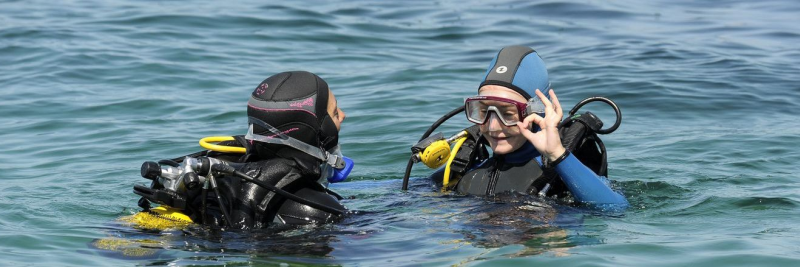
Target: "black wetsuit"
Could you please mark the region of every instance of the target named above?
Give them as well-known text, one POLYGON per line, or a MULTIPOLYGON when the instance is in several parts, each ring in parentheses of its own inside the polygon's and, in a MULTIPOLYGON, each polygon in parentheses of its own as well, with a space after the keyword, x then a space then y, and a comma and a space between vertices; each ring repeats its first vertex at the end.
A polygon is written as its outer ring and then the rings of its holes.
MULTIPOLYGON (((468 172, 460 178, 455 188, 459 193, 474 195, 491 195, 506 192, 515 192, 525 194, 537 194, 560 198, 568 196, 579 202, 595 205, 609 205, 614 208, 627 208, 628 203, 624 196, 612 190, 606 177, 598 176, 577 159, 574 155, 570 154, 559 164, 548 170, 541 168, 541 156, 530 143, 526 143, 523 147, 511 153, 504 155, 495 155, 468 172)), ((442 171, 438 171, 429 177, 440 186, 442 182, 442 171)))
MULTIPOLYGON (((232 176, 216 177, 222 201, 222 206, 226 208, 231 218, 228 218, 233 228, 238 229, 263 228, 274 224, 287 224, 294 225, 303 224, 326 223, 335 221, 341 217, 303 204, 298 203, 257 185, 232 176)), ((238 170, 258 180, 275 186, 303 198, 341 210, 346 210, 338 201, 338 197, 318 183, 319 175, 302 171, 295 161, 281 158, 269 159, 232 165, 238 170)), ((197 197, 190 206, 190 215, 195 222, 208 224, 213 226, 228 227, 217 199, 213 191, 209 190, 206 200, 206 214, 205 219, 201 217, 202 203, 202 197, 197 197)))
POLYGON ((495 155, 468 172, 458 181, 456 188, 458 193, 473 195, 491 195, 504 192, 516 192, 524 194, 535 194, 546 188, 546 196, 564 197, 569 193, 566 187, 553 170, 545 172, 531 155, 539 154, 532 145, 527 145, 507 155, 495 155))

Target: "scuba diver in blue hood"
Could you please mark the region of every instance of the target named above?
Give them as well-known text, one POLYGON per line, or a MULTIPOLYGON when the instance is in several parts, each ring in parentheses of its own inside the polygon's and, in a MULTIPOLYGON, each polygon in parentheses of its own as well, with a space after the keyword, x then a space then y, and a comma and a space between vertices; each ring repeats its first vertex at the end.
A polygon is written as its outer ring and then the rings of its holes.
POLYGON ((612 129, 602 130, 602 122, 589 112, 573 116, 574 112, 584 104, 598 99, 585 100, 571 111, 568 119, 562 122, 563 113, 562 106, 550 85, 546 67, 536 51, 526 46, 510 46, 502 49, 492 61, 479 87, 477 96, 466 98, 463 109, 455 110, 446 116, 451 116, 463 110, 468 120, 475 125, 446 141, 440 136, 425 138, 411 150, 415 153, 412 161, 425 161, 430 168, 438 164, 428 164, 451 152, 448 147, 430 152, 430 147, 437 142, 453 143, 454 139, 462 140, 454 145, 463 151, 453 151, 445 167, 432 175, 431 179, 446 189, 452 187, 459 193, 473 195, 493 195, 504 192, 513 192, 559 198, 571 197, 578 202, 595 205, 612 205, 616 207, 626 207, 628 203, 625 197, 611 189, 606 176, 605 148, 595 134, 611 132, 618 127, 621 116, 615 103, 603 98, 617 110, 617 122, 612 129), (487 143, 493 153, 490 157, 485 147, 487 143), (595 143, 599 143, 601 151, 597 151, 595 143), (574 154, 580 154, 580 159, 574 154))
POLYGON ((170 212, 177 212, 186 216, 194 223, 217 227, 240 229, 262 228, 273 225, 294 225, 328 223, 341 219, 346 213, 345 207, 339 203, 340 196, 327 188, 328 183, 343 181, 354 165, 350 159, 342 156, 338 144, 338 133, 345 116, 325 81, 315 74, 302 71, 295 71, 276 74, 264 80, 252 93, 247 105, 248 131, 244 136, 206 138, 200 142, 207 150, 170 160, 142 164, 142 176, 154 181, 150 187, 136 186, 133 191, 143 197, 139 204, 147 211, 151 210, 150 202, 159 203, 170 212), (208 142, 222 141, 216 145, 208 142))

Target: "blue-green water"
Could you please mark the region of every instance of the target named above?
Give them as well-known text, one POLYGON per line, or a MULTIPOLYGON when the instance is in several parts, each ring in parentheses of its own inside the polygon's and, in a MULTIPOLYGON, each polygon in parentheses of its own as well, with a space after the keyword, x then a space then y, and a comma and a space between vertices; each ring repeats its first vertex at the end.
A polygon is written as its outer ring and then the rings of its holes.
MULTIPOLYGON (((800 5, 795 1, 612 1, 349 1, 334 4, 324 1, 240 1, 0 1, 0 179, 0 266, 246 265, 299 264, 386 266, 402 265, 695 266, 794 266, 800 264, 800 188, 797 184, 800 158, 800 121, 796 118, 800 105, 800 5), (341 133, 344 152, 357 162, 351 181, 331 186, 338 192, 355 198, 344 202, 350 209, 360 211, 340 224, 278 233, 141 232, 116 223, 115 219, 138 211, 132 185, 143 182, 138 171, 142 161, 178 156, 199 150, 197 139, 212 135, 242 134, 246 131, 245 104, 251 90, 265 77, 286 70, 309 70, 328 80, 347 116, 341 133), (430 170, 416 165, 409 193, 398 190, 410 147, 433 121, 474 93, 485 68, 498 48, 514 44, 530 45, 541 53, 562 103, 569 107, 587 96, 604 95, 616 101, 625 113, 620 130, 604 138, 609 151, 609 174, 633 205, 623 214, 606 214, 527 199, 496 202, 435 193, 422 178, 430 170), (153 254, 147 257, 127 257, 94 248, 92 242, 115 237, 124 240, 151 240, 140 245, 153 254)), ((587 107, 611 123, 610 109, 591 105, 587 107)), ((442 129, 450 134, 467 123, 459 118, 442 129)))

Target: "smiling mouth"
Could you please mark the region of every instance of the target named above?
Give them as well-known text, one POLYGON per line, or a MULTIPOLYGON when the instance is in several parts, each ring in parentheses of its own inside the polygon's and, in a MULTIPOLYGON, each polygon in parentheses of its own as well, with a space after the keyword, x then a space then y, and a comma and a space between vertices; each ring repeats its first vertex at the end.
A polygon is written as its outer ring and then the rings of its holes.
POLYGON ((498 141, 505 140, 508 138, 506 137, 504 137, 492 136, 492 138, 498 141))

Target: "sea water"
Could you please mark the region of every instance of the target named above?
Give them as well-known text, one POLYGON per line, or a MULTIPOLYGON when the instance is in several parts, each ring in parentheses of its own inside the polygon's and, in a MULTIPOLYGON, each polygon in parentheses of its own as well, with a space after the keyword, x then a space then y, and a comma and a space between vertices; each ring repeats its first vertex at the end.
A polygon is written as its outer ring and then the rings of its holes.
MULTIPOLYGON (((800 264, 800 198, 798 189, 800 122, 797 118, 800 96, 799 3, 786 0, 762 1, 344 1, 13 1, 0 1, 0 149, 0 266, 275 265, 441 266, 446 265, 521 266, 792 266, 800 264), (139 212, 131 186, 147 182, 138 176, 141 162, 179 156, 200 150, 197 141, 204 136, 244 134, 247 129, 245 105, 252 90, 269 75, 288 70, 308 70, 327 80, 347 116, 341 130, 342 152, 357 162, 349 180, 330 187, 347 198, 342 202, 355 213, 339 224, 285 231, 217 232, 201 229, 147 233, 116 222, 117 218, 139 212), (476 93, 481 78, 498 49, 508 45, 527 45, 537 50, 548 67, 551 83, 566 111, 586 96, 604 96, 616 101, 623 113, 623 123, 615 133, 601 136, 609 152, 609 176, 632 205, 623 213, 610 213, 531 197, 505 196, 489 199, 439 193, 423 178, 432 171, 421 165, 413 167, 410 191, 400 191, 401 179, 412 146, 431 123, 476 93)), ((583 107, 610 124, 615 114, 605 105, 593 103, 583 107)), ((440 129, 449 136, 470 124, 458 115, 440 129)))

